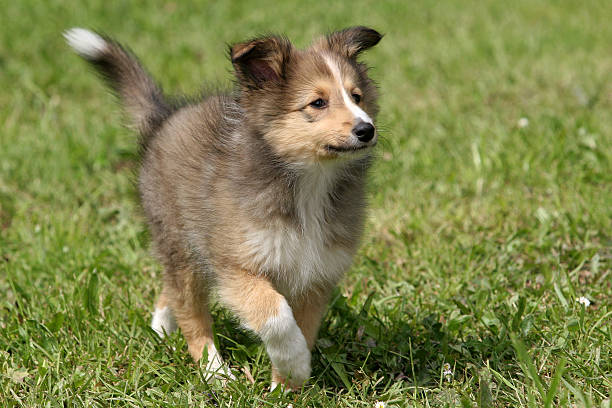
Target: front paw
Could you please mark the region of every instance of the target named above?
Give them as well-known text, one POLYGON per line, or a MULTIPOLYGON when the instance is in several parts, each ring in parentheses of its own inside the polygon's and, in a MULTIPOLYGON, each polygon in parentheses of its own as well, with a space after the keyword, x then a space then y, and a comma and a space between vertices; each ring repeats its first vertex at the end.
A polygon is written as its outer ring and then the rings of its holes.
POLYGON ((300 388, 310 375, 311 369, 311 355, 305 338, 301 330, 294 319, 292 311, 287 302, 283 299, 279 306, 278 314, 267 321, 259 331, 273 366, 285 384, 292 388, 300 388))
POLYGON ((217 350, 214 344, 209 344, 207 347, 207 352, 206 361, 204 358, 200 359, 200 364, 203 364, 203 360, 207 362, 204 368, 204 380, 208 382, 214 379, 220 380, 224 384, 230 381, 235 381, 236 377, 232 373, 228 365, 225 364, 220 354, 217 350))
POLYGON ((301 342, 292 342, 284 347, 268 347, 268 353, 272 363, 273 367, 272 383, 271 387, 272 391, 277 385, 283 385, 286 391, 293 389, 298 389, 307 381, 310 376, 311 370, 311 354, 306 345, 305 339, 302 345, 301 342))

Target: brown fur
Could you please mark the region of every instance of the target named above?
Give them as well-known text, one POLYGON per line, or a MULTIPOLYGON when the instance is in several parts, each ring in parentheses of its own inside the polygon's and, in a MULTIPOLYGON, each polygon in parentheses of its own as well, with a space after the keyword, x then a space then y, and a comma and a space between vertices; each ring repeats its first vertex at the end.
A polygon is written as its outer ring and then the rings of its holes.
MULTIPOLYGON (((187 341, 191 355, 198 361, 204 348, 213 344, 212 322, 208 309, 208 291, 215 288, 221 302, 232 310, 246 326, 258 333, 279 314, 281 302, 287 301, 309 348, 313 347, 330 292, 345 271, 317 271, 317 277, 302 277, 305 287, 298 285, 295 266, 280 265, 278 270, 271 270, 272 258, 260 257, 255 237, 266 238, 269 232, 320 240, 314 247, 349 255, 356 251, 362 231, 365 204, 364 191, 365 177, 370 162, 369 153, 339 152, 333 148, 351 148, 356 144, 351 133, 356 120, 354 114, 343 101, 341 88, 330 69, 329 60, 341 73, 342 85, 348 94, 361 97, 359 107, 373 119, 377 112, 377 93, 364 65, 356 60, 359 53, 375 45, 382 37, 372 29, 355 27, 323 37, 306 50, 298 50, 285 38, 271 36, 256 39, 230 47, 230 55, 239 85, 233 94, 212 96, 178 109, 164 99, 160 90, 131 55, 108 38, 109 49, 102 57, 90 61, 101 71, 124 102, 144 138, 139 190, 157 254, 164 267, 164 286, 156 307, 170 306, 187 341), (323 110, 309 104, 318 97, 328 102, 323 110), (311 205, 305 188, 311 188, 315 196, 311 205)), ((274 368, 273 380, 297 386, 282 375, 274 368)), ((316 254, 307 262, 317 262, 316 254)))

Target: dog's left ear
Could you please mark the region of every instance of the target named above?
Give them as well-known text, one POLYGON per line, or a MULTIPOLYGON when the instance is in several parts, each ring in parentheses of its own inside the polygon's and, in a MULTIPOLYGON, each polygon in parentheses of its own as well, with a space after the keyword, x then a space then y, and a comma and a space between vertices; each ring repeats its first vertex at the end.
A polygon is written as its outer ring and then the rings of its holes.
POLYGON ((293 51, 293 45, 285 38, 272 36, 254 39, 243 43, 236 44, 230 47, 230 57, 236 73, 237 78, 242 85, 248 88, 262 88, 267 85, 277 83, 284 79, 286 67, 293 51))
POLYGON ((362 52, 374 46, 382 39, 383 35, 373 29, 362 26, 356 26, 335 32, 325 37, 324 42, 328 48, 345 56, 354 59, 362 52))

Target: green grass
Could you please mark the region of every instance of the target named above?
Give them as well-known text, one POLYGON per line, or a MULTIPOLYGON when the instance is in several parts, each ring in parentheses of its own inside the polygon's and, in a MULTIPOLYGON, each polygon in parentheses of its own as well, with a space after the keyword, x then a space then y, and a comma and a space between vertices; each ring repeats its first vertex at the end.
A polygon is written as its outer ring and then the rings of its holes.
POLYGON ((306 2, 148 2, 147 6, 96 0, 82 6, 73 1, 2 1, 0 53, 0 406, 245 406, 372 407, 377 400, 397 407, 609 407, 612 382, 612 5, 611 1, 337 2, 330 4, 306 2), (366 57, 382 90, 380 122, 384 137, 371 179, 371 209, 362 249, 328 310, 313 357, 313 378, 303 392, 285 396, 268 392, 269 364, 262 345, 221 308, 215 308, 216 327, 225 358, 237 369, 248 368, 255 381, 252 385, 244 374, 226 386, 204 383, 202 369, 191 360, 179 333, 161 342, 148 327, 152 305, 159 288, 160 267, 149 254, 149 238, 135 192, 136 137, 122 127, 118 106, 86 67, 62 42, 61 30, 76 25, 102 29, 130 45, 169 92, 195 92, 204 80, 228 87, 230 77, 225 45, 263 32, 283 32, 303 47, 315 34, 354 24, 372 25, 387 35, 366 57), (581 295, 591 300, 589 308, 576 302, 581 295), (518 127, 519 118, 528 118, 528 127, 518 127))

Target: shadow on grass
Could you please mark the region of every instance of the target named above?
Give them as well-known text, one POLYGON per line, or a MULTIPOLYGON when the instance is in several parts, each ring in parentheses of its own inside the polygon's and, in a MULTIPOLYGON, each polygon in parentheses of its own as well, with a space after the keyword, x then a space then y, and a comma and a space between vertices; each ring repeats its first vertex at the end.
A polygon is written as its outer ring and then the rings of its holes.
POLYGON ((388 388, 392 383, 401 382, 403 387, 412 388, 417 395, 428 389, 439 387, 442 382, 457 380, 477 381, 483 366, 487 365, 500 371, 507 371, 509 364, 513 366, 515 357, 509 333, 505 325, 500 321, 500 327, 493 326, 489 327, 483 326, 459 329, 443 323, 440 313, 414 317, 403 306, 379 315, 371 305, 373 294, 358 308, 350 305, 345 297, 337 294, 324 321, 313 357, 313 375, 326 386, 337 391, 353 387, 356 383, 372 385, 382 390, 388 388))
MULTIPOLYGON (((312 385, 336 394, 359 388, 359 392, 387 389, 395 383, 401 382, 402 387, 419 399, 429 390, 441 387, 442 383, 458 380, 464 383, 478 383, 482 368, 488 365, 501 373, 512 367, 518 369, 508 330, 501 323, 501 328, 484 326, 457 328, 441 322, 441 314, 430 314, 423 316, 401 307, 379 314, 372 305, 373 295, 360 305, 350 305, 348 299, 337 292, 324 319, 313 355, 312 385)), ((226 310, 215 306, 213 312, 216 333, 222 355, 233 368, 249 367, 259 389, 267 388, 270 375, 270 364, 263 345, 255 335, 241 328, 236 319, 226 310)), ((186 352, 183 363, 192 362, 186 352)))

